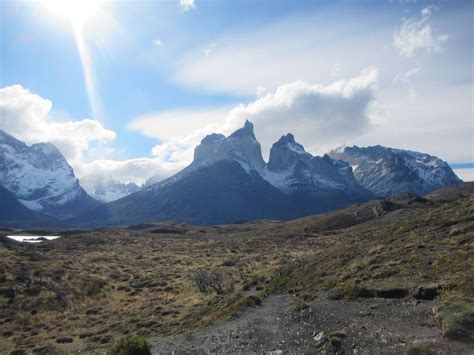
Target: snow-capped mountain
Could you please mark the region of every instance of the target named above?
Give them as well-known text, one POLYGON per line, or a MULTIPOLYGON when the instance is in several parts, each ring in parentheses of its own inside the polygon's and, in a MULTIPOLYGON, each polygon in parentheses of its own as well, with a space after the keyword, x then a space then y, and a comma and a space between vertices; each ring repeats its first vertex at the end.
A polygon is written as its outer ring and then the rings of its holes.
POLYGON ((288 134, 282 137, 271 147, 269 162, 263 173, 264 178, 283 191, 290 193, 302 189, 306 190, 310 189, 325 190, 340 190, 353 189, 361 193, 366 193, 365 189, 361 189, 354 177, 350 166, 346 162, 334 160, 326 155, 322 157, 312 155, 304 150, 303 146, 296 142, 292 134, 288 134))
POLYGON ((409 192, 424 195, 436 189, 460 183, 462 182, 454 173, 447 163, 436 157, 427 154, 411 151, 384 147, 377 145, 364 148, 355 146, 351 147, 341 147, 329 153, 332 158, 344 160, 352 166, 355 177, 360 184, 378 196, 386 197, 409 192))
POLYGON ((287 134, 272 146, 268 164, 262 172, 262 177, 286 194, 290 196, 294 204, 297 205, 302 214, 309 214, 345 206, 350 203, 355 202, 365 201, 373 197, 371 193, 357 183, 349 164, 340 160, 333 160, 327 154, 322 157, 312 155, 304 150, 303 146, 296 142, 292 134, 287 134))
POLYGON ((117 200, 130 194, 138 191, 140 188, 138 185, 132 182, 130 183, 123 183, 115 179, 110 177, 92 176, 87 176, 80 179, 81 186, 85 189, 87 193, 97 200, 101 202, 109 202, 117 200))
POLYGON ((96 206, 98 202, 92 198, 83 190, 75 176, 73 170, 56 147, 49 143, 40 143, 29 146, 0 130, 0 185, 12 192, 22 204, 32 210, 58 218, 68 218, 90 207, 96 206))
POLYGON ((133 224, 153 220, 178 220, 196 224, 213 224, 234 222, 240 220, 269 219, 289 219, 345 206, 350 203, 365 201, 373 197, 372 193, 360 186, 356 181, 348 164, 341 161, 334 161, 329 156, 315 157, 305 151, 290 134, 281 138, 273 147, 270 156, 270 161, 267 165, 262 157, 260 144, 254 135, 252 122, 246 121, 243 127, 227 137, 220 134, 212 134, 205 137, 195 149, 193 162, 179 173, 155 184, 146 186, 139 191, 121 199, 96 208, 81 216, 79 221, 94 225, 99 223, 114 224, 133 224))

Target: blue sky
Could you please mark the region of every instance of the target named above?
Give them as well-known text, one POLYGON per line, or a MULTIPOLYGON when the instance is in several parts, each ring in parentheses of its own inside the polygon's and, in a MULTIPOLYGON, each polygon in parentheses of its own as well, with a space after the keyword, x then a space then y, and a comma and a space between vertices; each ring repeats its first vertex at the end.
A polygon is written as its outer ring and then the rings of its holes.
POLYGON ((1 88, 10 88, 5 95, 9 99, 20 97, 22 106, 7 104, 0 120, 0 127, 29 143, 47 139, 58 145, 80 176, 92 174, 114 174, 122 180, 140 182, 154 174, 168 175, 189 163, 194 147, 204 135, 213 131, 230 132, 249 118, 254 121, 257 137, 261 140, 264 154, 278 137, 290 131, 315 155, 343 144, 379 144, 427 152, 453 163, 474 162, 472 97, 473 7, 472 1, 238 1, 190 1, 187 7, 179 1, 98 1, 98 11, 82 22, 81 34, 86 48, 94 88, 92 94, 84 77, 84 60, 78 50, 76 35, 69 17, 52 12, 45 2, 21 1, 1 2, 1 88))

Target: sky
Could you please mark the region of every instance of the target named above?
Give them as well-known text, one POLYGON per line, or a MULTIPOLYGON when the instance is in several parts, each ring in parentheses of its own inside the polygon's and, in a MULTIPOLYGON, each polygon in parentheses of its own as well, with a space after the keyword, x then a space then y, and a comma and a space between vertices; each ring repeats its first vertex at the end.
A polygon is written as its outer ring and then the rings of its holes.
POLYGON ((342 145, 381 145, 429 153, 449 162, 464 180, 474 180, 473 49, 474 6, 472 1, 367 1, 298 1, 202 0, 138 1, 70 0, 4 1, 0 2, 0 128, 29 144, 46 141, 52 142, 60 149, 79 177, 91 176, 99 179, 112 176, 120 181, 142 183, 152 176, 166 177, 191 163, 194 148, 206 134, 217 132, 228 134, 243 125, 246 119, 252 120, 266 160, 271 146, 280 136, 289 132, 312 154, 321 154, 342 145))

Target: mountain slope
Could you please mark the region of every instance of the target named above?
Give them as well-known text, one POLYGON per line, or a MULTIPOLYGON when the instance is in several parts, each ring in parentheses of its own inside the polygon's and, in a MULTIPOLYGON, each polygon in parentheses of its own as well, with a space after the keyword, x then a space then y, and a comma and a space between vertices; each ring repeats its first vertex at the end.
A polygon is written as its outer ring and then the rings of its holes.
POLYGON ((447 163, 436 157, 427 154, 405 150, 384 147, 378 145, 364 148, 355 146, 341 148, 328 153, 334 159, 339 159, 347 162, 353 167, 355 177, 360 184, 378 196, 387 197, 402 193, 412 192, 422 196, 434 190, 462 182, 454 173, 447 163))
POLYGON ((29 146, 0 130, 0 184, 15 195, 18 200, 30 209, 58 218, 68 218, 87 208, 97 206, 98 202, 89 196, 83 189, 74 175, 73 170, 56 147, 49 143, 40 143, 29 146))
POLYGON ((289 199, 284 194, 264 180, 256 173, 248 174, 237 161, 225 159, 168 179, 163 182, 113 202, 94 209, 88 213, 80 216, 79 222, 91 223, 92 225, 109 224, 115 225, 138 224, 146 221, 175 220, 207 225, 222 223, 231 223, 240 220, 254 219, 285 218, 285 208, 289 203, 289 199))
POLYGON ((252 122, 246 121, 243 127, 227 137, 220 134, 212 134, 204 138, 196 148, 193 162, 179 173, 158 183, 148 186, 137 192, 121 199, 94 209, 74 220, 74 223, 84 223, 88 225, 121 225, 134 224, 150 221, 177 220, 189 223, 208 225, 235 222, 241 220, 270 219, 289 219, 342 207, 354 202, 366 201, 374 196, 355 181, 350 165, 341 161, 334 161, 328 157, 314 157, 307 153, 289 158, 287 163, 278 165, 289 146, 282 144, 282 140, 289 138, 293 145, 297 144, 290 135, 284 137, 272 149, 270 164, 266 164, 262 157, 260 144, 255 138, 252 122))
POLYGON ((0 223, 2 227, 10 227, 41 226, 48 226, 53 225, 56 221, 40 213, 31 210, 18 201, 15 195, 0 185, 0 223))
POLYGON ((299 216, 322 212, 346 206, 351 203, 366 201, 374 197, 370 192, 358 184, 353 175, 351 167, 346 162, 334 160, 326 155, 322 157, 313 156, 305 151, 302 145, 296 142, 292 134, 287 134, 272 146, 270 153, 269 162, 262 175, 267 180, 291 197, 294 205, 298 206, 299 216))

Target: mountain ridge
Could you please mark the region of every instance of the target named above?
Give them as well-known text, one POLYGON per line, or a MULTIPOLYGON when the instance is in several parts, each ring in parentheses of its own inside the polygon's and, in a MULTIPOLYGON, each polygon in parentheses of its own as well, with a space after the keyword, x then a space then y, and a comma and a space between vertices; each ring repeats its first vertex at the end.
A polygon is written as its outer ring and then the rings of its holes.
POLYGON ((253 124, 247 120, 242 127, 228 136, 215 133, 207 135, 195 149, 193 162, 176 174, 159 182, 146 184, 138 191, 136 186, 123 184, 115 180, 113 176, 92 182, 88 189, 106 203, 101 204, 88 195, 74 175, 73 170, 56 147, 49 143, 40 143, 29 146, 0 130, 0 184, 13 194, 22 205, 43 215, 64 220, 68 225, 88 227, 137 224, 152 221, 174 220, 189 223, 205 225, 231 223, 242 220, 270 219, 285 220, 321 213, 374 199, 377 196, 388 197, 401 193, 415 193, 423 195, 437 188, 456 184, 460 181, 445 162, 428 154, 385 147, 379 145, 365 148, 345 147, 321 156, 313 156, 288 132, 271 146, 268 162, 264 161, 260 144, 255 136, 253 124))
POLYGON ((354 168, 354 176, 360 184, 378 196, 389 197, 397 194, 410 192, 420 195, 425 195, 432 191, 446 186, 458 184, 462 182, 454 173, 447 163, 434 156, 424 153, 376 145, 367 147, 342 147, 332 151, 328 154, 335 159, 340 159, 349 163, 354 168))
POLYGON ((152 220, 177 220, 190 223, 207 225, 212 224, 230 223, 240 220, 267 219, 289 219, 342 207, 351 203, 364 202, 374 197, 370 192, 357 184, 347 163, 333 161, 329 156, 315 157, 305 152, 303 147, 297 143, 292 135, 286 135, 277 142, 271 154, 271 161, 277 161, 275 154, 284 154, 290 148, 298 150, 301 156, 276 171, 270 169, 276 165, 268 165, 263 159, 260 145, 253 131, 253 124, 247 120, 242 127, 228 136, 214 133, 204 137, 195 149, 193 162, 181 171, 174 175, 157 183, 145 186, 142 190, 106 205, 100 206, 81 216, 79 221, 84 223, 127 224, 134 224, 152 220), (284 146, 284 139, 289 143, 284 146))

